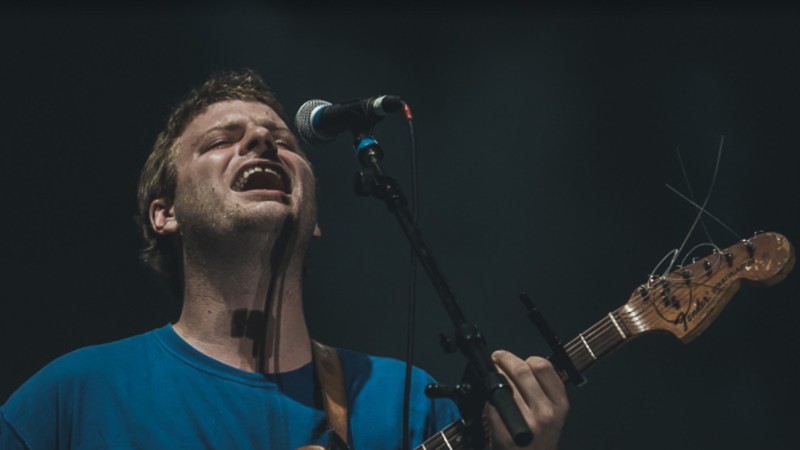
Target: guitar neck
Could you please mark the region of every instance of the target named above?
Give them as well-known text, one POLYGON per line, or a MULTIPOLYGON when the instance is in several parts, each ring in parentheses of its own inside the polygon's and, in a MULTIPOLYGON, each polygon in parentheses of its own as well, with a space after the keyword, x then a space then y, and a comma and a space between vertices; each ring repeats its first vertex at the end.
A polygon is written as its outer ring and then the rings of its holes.
MULTIPOLYGON (((634 333, 630 330, 638 328, 634 318, 622 307, 608 314, 592 326, 564 345, 567 354, 578 371, 584 373, 597 362, 601 359, 611 354, 630 338, 634 333)), ((559 370, 562 379, 566 381, 566 372, 559 370)))
MULTIPOLYGON (((634 334, 629 330, 638 328, 636 322, 628 312, 623 307, 610 313, 564 346, 568 355, 579 372, 583 373, 604 357, 609 355, 634 334)), ((461 421, 455 421, 427 440, 414 450, 464 450, 461 421)), ((565 382, 568 376, 563 370, 559 370, 559 374, 565 382)), ((488 424, 484 416, 484 428, 485 434, 488 438, 488 424)))
MULTIPOLYGON (((793 245, 782 235, 772 232, 758 234, 752 238, 743 240, 725 249, 714 247, 714 251, 703 259, 694 258, 690 264, 676 267, 669 273, 657 278, 652 278, 635 290, 627 303, 604 317, 564 346, 565 352, 579 373, 584 373, 601 359, 609 355, 633 337, 651 331, 663 331, 671 333, 685 343, 690 341, 705 330, 716 318, 744 281, 755 285, 770 286, 783 280, 793 268, 796 259, 793 245)), ((461 422, 454 422, 415 450, 460 450, 464 448, 461 422)), ((562 380, 566 382, 569 378, 565 370, 551 357, 562 380)), ((484 430, 488 426, 483 418, 484 430)))

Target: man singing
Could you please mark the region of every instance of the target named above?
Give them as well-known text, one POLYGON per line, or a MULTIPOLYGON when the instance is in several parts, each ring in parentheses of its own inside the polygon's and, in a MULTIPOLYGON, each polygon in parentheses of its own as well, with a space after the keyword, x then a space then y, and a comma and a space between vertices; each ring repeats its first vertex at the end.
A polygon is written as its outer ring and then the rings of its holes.
MULTIPOLYGON (((142 258, 163 276, 183 302, 180 318, 173 324, 117 342, 77 350, 50 363, 19 388, 1 408, 0 445, 3 449, 293 449, 308 445, 328 445, 336 435, 354 449, 397 449, 401 448, 404 364, 395 360, 319 346, 310 338, 303 312, 302 270, 307 247, 321 233, 317 227, 314 173, 286 119, 282 106, 255 73, 247 71, 214 75, 176 107, 158 137, 141 173, 138 193, 140 213, 146 245, 142 258), (336 405, 336 386, 343 386, 343 400, 336 405)), ((542 358, 521 359, 500 350, 491 356, 514 387, 515 400, 536 437, 529 449, 555 450, 568 407, 564 385, 551 365, 542 358)), ((431 378, 418 368, 412 374, 410 442, 414 448, 458 417, 451 401, 427 399, 422 391, 431 378)), ((515 448, 493 410, 488 408, 492 448, 515 448)))

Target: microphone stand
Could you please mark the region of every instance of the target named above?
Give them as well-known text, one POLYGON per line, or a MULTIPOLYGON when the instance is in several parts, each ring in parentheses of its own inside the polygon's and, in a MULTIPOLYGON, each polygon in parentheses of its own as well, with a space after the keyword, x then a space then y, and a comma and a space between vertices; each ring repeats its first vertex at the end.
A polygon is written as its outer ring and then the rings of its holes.
POLYGON ((444 351, 455 351, 456 347, 468 360, 464 381, 456 386, 429 385, 426 389, 426 394, 431 397, 451 397, 461 410, 467 448, 482 448, 485 442, 482 410, 487 400, 494 406, 517 446, 528 445, 534 438, 514 400, 511 388, 504 376, 497 371, 491 359, 482 335, 477 326, 467 321, 456 301, 453 293, 422 238, 421 233, 414 223, 405 198, 396 181, 387 175, 380 164, 384 153, 377 141, 367 133, 354 130, 355 138, 354 145, 359 161, 367 170, 357 173, 355 186, 357 194, 365 196, 370 195, 385 201, 388 208, 395 215, 421 264, 427 273, 455 327, 454 339, 443 338, 444 351))

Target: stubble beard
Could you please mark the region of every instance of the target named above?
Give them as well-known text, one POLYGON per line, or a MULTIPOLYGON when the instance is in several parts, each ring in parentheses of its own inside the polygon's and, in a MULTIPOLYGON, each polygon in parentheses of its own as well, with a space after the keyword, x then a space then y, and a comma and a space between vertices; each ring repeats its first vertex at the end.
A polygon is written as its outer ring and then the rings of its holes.
POLYGON ((194 183, 185 190, 187 195, 177 196, 175 205, 176 215, 181 227, 181 237, 187 253, 192 254, 198 252, 206 257, 217 256, 243 256, 242 252, 267 245, 280 233, 285 224, 295 222, 294 213, 289 206, 273 201, 255 208, 247 208, 248 205, 231 201, 228 193, 220 194, 212 185, 201 183, 194 183))

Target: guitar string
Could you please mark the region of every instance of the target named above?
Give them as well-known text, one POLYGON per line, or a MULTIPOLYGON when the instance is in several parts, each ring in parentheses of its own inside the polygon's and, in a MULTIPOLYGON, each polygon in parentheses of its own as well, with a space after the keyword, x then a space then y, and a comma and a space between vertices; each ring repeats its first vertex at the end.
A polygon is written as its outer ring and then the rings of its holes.
MULTIPOLYGON (((591 328, 598 328, 590 333, 581 334, 587 342, 585 345, 583 340, 576 338, 565 346, 565 349, 569 355, 571 353, 570 357, 573 359, 580 354, 577 352, 582 349, 586 352, 587 348, 588 342, 592 342, 595 346, 592 352, 596 350, 599 353, 606 350, 604 345, 601 349, 602 342, 595 336, 607 334, 607 331, 612 329, 610 325, 602 325, 598 326, 600 322, 591 328)), ((587 350, 587 354, 591 355, 587 350)), ((590 345, 589 348, 593 348, 590 345)))
MULTIPOLYGON (((458 422, 454 422, 452 429, 446 431, 445 434, 448 438, 448 442, 450 443, 454 450, 459 449, 463 449, 463 426, 458 422)), ((487 416, 482 415, 482 423, 485 440, 487 444, 490 433, 490 427, 487 416)), ((445 448, 447 444, 445 442, 445 447, 440 448, 445 448)))
MULTIPOLYGON (((599 334, 604 334, 609 330, 614 328, 613 324, 609 321, 607 316, 579 335, 588 341, 594 341, 596 336, 599 334)), ((565 350, 572 351, 584 346, 583 342, 579 338, 571 340, 565 347, 565 350)))
MULTIPOLYGON (((608 350, 609 346, 613 347, 624 340, 618 333, 614 324, 607 316, 579 335, 592 341, 595 346, 594 350, 603 357, 608 350)), ((587 354, 588 352, 577 353, 586 344, 575 339, 564 347, 577 366, 587 366, 599 359, 594 355, 587 354)), ((456 444, 460 449, 460 434, 458 428, 453 424, 437 434, 440 442, 431 448, 437 450, 449 448, 442 436, 446 437, 451 446, 456 444)), ((638 310, 628 311, 618 309, 610 313, 616 319, 622 319, 623 323, 647 317, 658 313, 652 305, 646 304, 651 308, 643 315, 638 310)), ((644 300, 644 296, 636 295, 628 304, 635 307, 644 304, 651 300, 644 300)), ((686 300, 690 295, 691 290, 683 289, 676 296, 682 300, 686 300)), ((656 286, 650 293, 651 297, 663 294, 664 286, 656 286)), ((708 286, 703 282, 699 286, 708 286)), ((484 427, 488 426, 484 420, 484 427)), ((682 277, 676 279, 681 281, 682 277)))
MULTIPOLYGON (((567 351, 576 366, 583 370, 598 358, 598 353, 601 357, 607 352, 609 343, 613 344, 611 339, 606 337, 603 341, 593 336, 589 339, 594 346, 591 354, 582 341, 575 342, 567 351)), ((597 331, 594 335, 600 334, 604 336, 609 334, 602 331, 597 331)), ((602 327, 607 331, 615 331, 608 327, 602 327)), ((621 342, 618 333, 616 339, 621 342)))
MULTIPOLYGON (((698 272, 704 274, 719 270, 724 264, 723 259, 726 251, 733 253, 732 249, 736 249, 737 254, 741 249, 735 248, 744 244, 737 244, 715 254, 709 255, 711 257, 715 260, 712 265, 708 270, 708 272, 704 269, 698 272)), ((631 299, 628 303, 632 306, 640 307, 644 303, 650 301, 645 298, 646 296, 637 295, 631 299)), ((704 275, 697 275, 689 278, 689 282, 693 282, 700 286, 709 287, 709 286, 706 281, 702 281, 698 284, 698 280, 704 275)), ((659 314, 658 308, 653 307, 643 315, 639 314, 639 318, 647 318, 653 314, 659 314)), ((651 292, 651 296, 661 295, 664 291, 663 286, 654 286, 658 290, 655 292, 651 292)), ((678 281, 679 282, 683 281, 683 276, 677 275, 672 278, 667 277, 661 277, 668 279, 672 282, 678 281)), ((682 291, 688 294, 691 290, 682 289, 682 291)), ((677 272, 675 271, 670 274, 674 274, 677 272)), ((685 300, 684 296, 681 300, 685 300)))
MULTIPOLYGON (((604 355, 608 349, 608 345, 613 346, 622 341, 619 337, 618 331, 615 330, 616 326, 610 321, 605 318, 579 335, 594 344, 594 348, 590 352, 596 352, 604 355), (610 331, 612 336, 607 336, 610 331)), ((657 308, 647 304, 648 310, 644 315, 637 311, 626 311, 619 309, 610 314, 617 313, 620 317, 616 319, 623 319, 622 322, 627 323, 639 321, 645 319, 654 314, 659 314, 657 308)), ((589 354, 589 359, 585 355, 581 356, 578 352, 581 348, 587 346, 582 341, 575 339, 569 343, 565 347, 568 353, 572 353, 571 359, 581 358, 579 362, 586 364, 587 366, 597 359, 595 355, 589 354)), ((639 307, 648 301, 642 296, 637 296, 627 303, 634 307, 639 307)), ((675 297, 676 299, 685 300, 691 295, 690 290, 682 289, 675 297)), ((655 286, 655 292, 651 291, 650 295, 655 296, 661 295, 664 291, 663 287, 655 286)), ((699 286, 709 286, 705 282, 699 286)), ((682 276, 679 280, 683 280, 682 276)))
POLYGON ((623 341, 614 327, 606 327, 604 335, 602 339, 596 339, 593 343, 594 345, 592 353, 589 353, 582 343, 575 347, 571 351, 571 357, 575 365, 581 371, 586 370, 590 365, 604 356, 611 350, 623 341))
MULTIPOLYGON (((734 248, 743 245, 741 244, 736 244, 724 250, 720 250, 719 247, 712 243, 701 243, 692 248, 684 257, 682 261, 683 262, 697 249, 704 246, 709 246, 717 252, 709 255, 703 258, 707 260, 709 257, 715 259, 715 260, 710 269, 712 271, 722 266, 722 259, 726 251, 727 252, 731 252, 734 248)), ((659 280, 667 278, 669 274, 673 274, 677 273, 677 269, 668 274, 664 273, 659 279, 651 275, 651 282, 657 283, 659 280)), ((631 300, 643 299, 644 298, 638 295, 631 300)), ((683 277, 676 276, 673 280, 678 279, 683 279, 683 277)), ((699 276, 690 278, 690 280, 696 280, 699 276)), ((700 272, 706 272, 704 270, 700 272)), ((695 262, 694 264, 699 264, 695 262)))
MULTIPOLYGON (((579 350, 587 346, 579 339, 574 339, 565 346, 565 350, 577 366, 587 367, 598 359, 597 354, 604 357, 606 352, 624 340, 611 320, 606 316, 579 335, 596 346, 591 350, 598 353, 593 355, 579 350)), ((655 285, 647 295, 636 294, 625 304, 631 306, 634 310, 624 310, 620 308, 610 313, 614 319, 622 322, 630 331, 629 323, 643 320, 661 312, 652 304, 658 301, 651 298, 664 294, 664 285, 655 285), (648 307, 643 315, 639 309, 643 306, 648 307), (649 301, 646 297, 650 297, 649 301)), ((453 448, 461 448, 461 436, 459 423, 455 422, 444 429, 429 441, 438 438, 436 443, 424 447, 433 450, 449 449, 443 435, 453 448)), ((719 251, 715 254, 709 255, 715 257, 716 261, 709 270, 718 269, 722 264, 723 251, 719 251)), ((692 289, 681 289, 675 297, 686 301, 691 295, 692 289)), ((714 287, 706 283, 696 283, 700 275, 689 278, 689 282, 694 281, 696 286, 714 287)), ((684 280, 683 276, 670 278, 676 271, 664 276, 671 281, 680 281, 684 280)), ((692 249, 692 251, 703 245, 710 245, 716 249, 719 248, 711 244, 701 244, 692 249)), ((488 422, 484 420, 484 429, 488 433, 488 422)), ((729 251, 733 246, 725 250, 729 251)))
MULTIPOLYGON (((606 335, 611 331, 612 340, 618 340, 617 337, 621 337, 614 323, 606 317, 579 335, 583 340, 574 339, 564 347, 567 351, 574 352, 587 345, 583 341, 590 341, 595 344, 596 350, 600 351, 599 345, 608 344, 609 339, 606 335)), ((629 330, 631 327, 627 325, 633 322, 641 321, 654 314, 659 314, 656 307, 653 307, 641 298, 635 298, 627 303, 634 308, 640 308, 642 304, 650 309, 642 315, 638 310, 628 311, 618 309, 610 314, 618 313, 619 317, 629 330)), ((683 288, 675 297, 676 299, 685 300, 692 294, 683 288)), ((664 289, 657 287, 655 291, 651 293, 656 296, 661 295, 664 289)))
MULTIPOLYGON (((576 366, 585 368, 600 359, 597 355, 604 356, 609 349, 615 347, 624 340, 616 329, 616 325, 606 316, 579 335, 589 340, 594 344, 593 354, 579 351, 586 346, 582 341, 575 339, 566 345, 565 349, 576 366)), ((459 424, 455 422, 444 429, 429 441, 434 439, 438 442, 430 442, 425 444, 425 448, 432 450, 461 449, 461 432, 459 424)), ((620 308, 610 313, 614 319, 627 323, 631 320, 641 319, 657 313, 652 306, 649 311, 643 315, 637 310, 631 311, 625 311, 620 308)), ((642 296, 635 296, 628 304, 635 306, 640 306, 648 301, 642 296)), ((689 290, 682 289, 679 295, 683 301, 689 296, 689 290)), ((663 287, 656 286, 651 295, 663 293, 663 287)), ((488 422, 483 420, 484 432, 488 433, 488 422)), ((418 446, 418 450, 423 448, 418 446)))
MULTIPOLYGON (((653 298, 664 294, 664 286, 655 284, 646 296, 636 293, 627 303, 634 311, 619 309, 614 311, 619 315, 619 319, 630 329, 630 324, 636 325, 636 329, 643 328, 639 325, 649 319, 654 314, 659 315, 662 319, 667 320, 659 307, 646 303, 653 298), (645 308, 644 314, 640 311, 645 308)), ((601 340, 596 336, 606 334, 616 326, 609 320, 603 319, 579 335, 593 343, 599 352, 606 349, 608 336, 601 340)), ((702 243, 692 248, 684 257, 683 262, 698 248, 707 245, 718 251, 714 254, 709 255, 705 259, 711 258, 715 260, 709 270, 713 271, 718 269, 722 264, 724 252, 712 243, 702 243)), ((584 343, 576 338, 565 346, 565 350, 576 355, 579 349, 584 347, 584 343)), ((691 290, 681 289, 674 298, 679 301, 684 300, 691 295, 691 290)), ((672 282, 685 280, 682 275, 670 277, 674 272, 664 275, 659 279, 666 279, 672 282)), ((702 275, 689 277, 690 282, 696 282, 702 275)), ((736 246, 732 246, 724 251, 731 251, 736 246)), ((698 285, 708 287, 709 285, 704 282, 698 285)), ((651 279, 648 283, 654 283, 651 279)), ((700 272, 706 274, 705 270, 700 272)))
MULTIPOLYGON (((581 334, 586 338, 594 338, 594 334, 606 332, 608 328, 614 326, 609 321, 602 321, 581 334), (597 329, 598 324, 604 325, 597 329)), ((638 312, 632 313, 629 311, 617 311, 622 315, 634 321, 646 319, 653 314, 659 314, 658 308, 651 307, 644 315, 638 312)), ((644 296, 637 294, 627 304, 633 307, 639 308, 648 301, 644 296)), ((663 286, 655 286, 654 291, 650 291, 649 296, 655 297, 663 294, 664 291, 663 286)), ((721 264, 722 252, 719 251, 716 263, 712 265, 711 270, 717 269, 721 264)), ((674 296, 678 299, 680 295, 680 300, 685 300, 690 291, 682 289, 678 296, 674 296)), ((581 346, 582 342, 572 342, 571 350, 581 346)), ((672 281, 683 281, 685 278, 681 277, 666 278, 672 281)), ((696 281, 700 276, 690 278, 690 281, 696 281)), ((707 283, 702 283, 698 285, 708 287, 707 283)))
MULTIPOLYGON (((445 439, 449 442, 457 437, 460 427, 458 421, 452 423, 439 432, 428 440, 427 442, 423 443, 428 450, 438 450, 448 448, 445 439)), ((421 446, 416 449, 421 450, 421 446)))
MULTIPOLYGON (((448 441, 454 450, 463 448, 462 444, 463 428, 460 421, 456 421, 446 427, 423 443, 425 449, 432 450, 439 450, 450 449, 448 441), (447 441, 442 438, 443 434, 447 441)), ((488 443, 488 437, 490 433, 490 426, 487 416, 483 415, 482 420, 483 429, 488 443)), ((422 445, 415 450, 423 450, 422 445)))
MULTIPOLYGON (((427 450, 441 450, 453 448, 453 450, 462 448, 461 441, 462 432, 461 431, 461 426, 459 422, 453 422, 423 444, 427 450)), ((486 427, 487 426, 486 421, 484 421, 484 432, 488 431, 486 427)), ((424 447, 421 446, 416 449, 420 450, 424 447)))
MULTIPOLYGON (((628 304, 637 311, 623 311, 623 314, 635 320, 643 320, 648 319, 654 315, 658 315, 663 318, 663 309, 654 304, 661 301, 653 297, 662 297, 666 291, 663 286, 657 286, 651 291, 648 299, 644 296, 638 296, 631 299, 628 304), (646 308, 648 309, 643 313, 639 310, 646 308)), ((688 299, 691 295, 696 287, 703 287, 714 289, 715 286, 709 284, 709 280, 700 280, 700 276, 689 278, 689 283, 694 285, 695 287, 687 289, 680 286, 676 289, 678 291, 674 298, 680 303, 688 299)), ((672 282, 682 283, 684 279, 675 277, 676 278, 667 278, 672 282)), ((717 266, 712 266, 712 270, 718 268, 720 264, 715 265, 717 266)), ((668 308, 668 304, 663 307, 668 308)))
MULTIPOLYGON (((582 334, 584 338, 589 338, 593 339, 595 334, 605 332, 607 328, 615 326, 607 321, 604 320, 597 323, 588 329, 582 334)), ((627 303, 633 307, 640 307, 649 300, 644 300, 645 296, 637 294, 627 303)), ((649 314, 645 315, 637 314, 632 314, 626 311, 619 311, 620 314, 635 321, 648 318, 649 314)), ((648 296, 654 297, 660 295, 664 292, 663 286, 656 285, 650 292, 648 296)), ((717 263, 712 266, 711 271, 720 266, 721 255, 718 259, 717 263)), ((582 345, 582 342, 573 342, 571 348, 573 349, 582 345)), ((683 280, 683 278, 678 278, 676 277, 671 279, 671 281, 679 280, 683 280)), ((695 282, 698 277, 694 277, 693 278, 695 282)))
MULTIPOLYGON (((576 365, 588 366, 598 359, 597 354, 604 356, 610 347, 615 347, 624 340, 620 335, 612 321, 605 318, 578 336, 583 336, 583 340, 575 339, 566 345, 565 348, 576 365), (588 346, 588 341, 591 341, 595 348, 588 346), (584 352, 580 349, 589 350, 584 352)), ((618 313, 623 323, 645 319, 654 314, 659 314, 655 307, 648 306, 650 310, 643 315, 637 311, 632 312, 619 309, 610 314, 618 313)), ((690 291, 684 289, 674 297, 686 300, 691 295, 690 291)), ((641 298, 635 298, 627 303, 634 306, 646 302, 641 298)), ((661 294, 657 289, 656 294, 661 294)), ((705 283, 700 286, 707 286, 705 283)))

